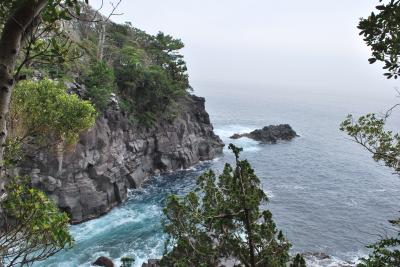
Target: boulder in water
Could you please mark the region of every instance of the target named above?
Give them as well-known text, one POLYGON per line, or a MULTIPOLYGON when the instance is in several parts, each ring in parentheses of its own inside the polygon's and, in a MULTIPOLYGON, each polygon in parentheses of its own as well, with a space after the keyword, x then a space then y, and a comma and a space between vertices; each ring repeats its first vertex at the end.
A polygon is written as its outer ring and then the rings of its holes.
POLYGON ((159 267, 160 265, 160 260, 156 259, 149 259, 147 263, 143 263, 142 266, 143 267, 159 267))
POLYGON ((249 133, 239 134, 235 134, 230 137, 232 139, 238 139, 244 137, 246 137, 263 143, 267 143, 274 144, 279 140, 290 140, 297 136, 296 132, 292 129, 290 125, 286 124, 281 124, 279 125, 274 125, 266 126, 261 129, 257 129, 249 133))
POLYGON ((98 266, 109 267, 113 267, 115 266, 111 259, 108 258, 104 256, 102 256, 98 258, 93 264, 93 265, 98 266))

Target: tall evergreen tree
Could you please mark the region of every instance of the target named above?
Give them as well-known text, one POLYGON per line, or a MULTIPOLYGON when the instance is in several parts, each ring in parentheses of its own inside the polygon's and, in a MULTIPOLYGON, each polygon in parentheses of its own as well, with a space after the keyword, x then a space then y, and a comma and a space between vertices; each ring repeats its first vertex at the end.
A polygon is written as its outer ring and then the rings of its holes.
POLYGON ((221 175, 217 178, 214 172, 210 170, 198 178, 196 189, 182 198, 174 195, 169 197, 164 212, 166 218, 164 226, 169 238, 166 243, 166 248, 173 246, 172 251, 166 252, 161 262, 163 266, 219 266, 229 263, 239 266, 267 266, 272 267, 285 266, 289 259, 288 251, 291 245, 281 231, 277 230, 270 211, 262 208, 268 202, 268 198, 260 186, 260 181, 247 160, 240 160, 239 155, 242 149, 230 144, 229 149, 233 151, 236 161, 236 167, 226 164, 221 175))

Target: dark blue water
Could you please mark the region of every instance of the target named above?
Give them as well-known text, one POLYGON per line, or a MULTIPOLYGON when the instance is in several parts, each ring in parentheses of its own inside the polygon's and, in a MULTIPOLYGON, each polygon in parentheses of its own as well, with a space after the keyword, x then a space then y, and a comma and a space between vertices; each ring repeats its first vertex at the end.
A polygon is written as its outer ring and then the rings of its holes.
MULTIPOLYGON (((290 142, 282 142, 275 145, 262 145, 248 139, 235 140, 234 144, 244 147, 243 157, 249 160, 262 180, 263 187, 270 198, 270 207, 279 228, 283 229, 293 245, 293 252, 323 252, 333 256, 330 260, 309 262, 310 266, 336 266, 342 260, 352 261, 358 257, 366 254, 365 245, 376 240, 377 235, 391 230, 387 220, 397 217, 400 207, 400 178, 392 174, 390 170, 373 161, 369 154, 339 131, 339 124, 349 112, 359 114, 370 111, 380 111, 391 105, 396 99, 389 97, 348 96, 347 93, 326 95, 321 92, 303 92, 271 90, 267 88, 257 90, 253 88, 200 85, 196 93, 205 96, 207 100, 207 107, 216 131, 226 143, 232 142, 228 137, 234 133, 245 132, 271 124, 288 123, 302 136, 290 142)), ((160 256, 164 250, 163 241, 164 237, 160 222, 165 197, 172 193, 184 194, 192 188, 196 177, 209 167, 220 171, 225 161, 232 162, 232 157, 226 149, 223 155, 218 159, 200 164, 190 169, 167 175, 155 177, 142 188, 132 191, 128 201, 105 216, 70 228, 77 242, 73 249, 60 253, 40 266, 88 266, 101 254, 117 260, 124 255, 135 256, 137 266, 141 266, 143 260, 160 256)), ((393 121, 392 126, 398 125, 398 121, 393 121)))

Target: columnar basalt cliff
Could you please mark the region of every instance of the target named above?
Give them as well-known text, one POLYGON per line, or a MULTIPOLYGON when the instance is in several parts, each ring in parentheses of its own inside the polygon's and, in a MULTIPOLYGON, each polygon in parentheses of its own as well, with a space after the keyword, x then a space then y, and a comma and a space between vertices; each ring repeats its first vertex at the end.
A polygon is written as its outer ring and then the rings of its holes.
POLYGON ((93 128, 81 136, 77 145, 70 151, 64 151, 61 166, 60 157, 57 153, 45 152, 32 152, 23 165, 21 171, 31 176, 33 185, 45 191, 51 198, 57 202, 60 208, 70 214, 72 223, 77 223, 97 217, 107 212, 113 207, 127 199, 127 189, 140 187, 144 181, 152 175, 167 171, 185 168, 204 160, 210 160, 222 152, 223 144, 219 137, 215 135, 204 105, 205 99, 191 95, 180 100, 181 110, 177 116, 169 120, 160 120, 151 128, 133 126, 118 108, 110 108, 97 121, 93 128))

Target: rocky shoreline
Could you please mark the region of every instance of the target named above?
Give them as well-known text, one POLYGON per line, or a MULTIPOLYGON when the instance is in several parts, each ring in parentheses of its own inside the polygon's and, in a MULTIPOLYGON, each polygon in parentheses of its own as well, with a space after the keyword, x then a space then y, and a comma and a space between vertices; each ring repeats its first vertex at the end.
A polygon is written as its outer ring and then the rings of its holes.
POLYGON ((34 147, 28 148, 28 156, 19 170, 19 174, 26 174, 31 177, 33 186, 42 190, 57 203, 60 208, 71 216, 71 223, 75 224, 99 217, 127 199, 128 189, 140 187, 144 181, 153 175, 189 167, 201 161, 212 159, 221 153, 224 145, 220 138, 214 134, 212 125, 205 109, 205 99, 193 95, 180 99, 181 110, 172 120, 160 119, 150 129, 132 125, 127 117, 118 107, 118 101, 114 101, 112 106, 97 120, 95 126, 80 137, 78 144, 72 149, 60 153, 45 151, 38 152, 34 147))

